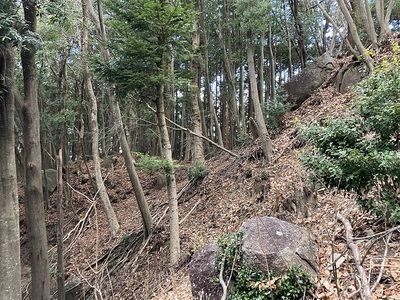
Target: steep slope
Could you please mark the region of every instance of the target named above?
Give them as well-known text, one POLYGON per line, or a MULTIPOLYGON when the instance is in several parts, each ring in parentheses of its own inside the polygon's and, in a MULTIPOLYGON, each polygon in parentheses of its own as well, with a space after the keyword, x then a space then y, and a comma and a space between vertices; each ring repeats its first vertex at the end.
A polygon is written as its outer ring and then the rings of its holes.
MULTIPOLYGON (((70 184, 72 191, 72 201, 65 204, 65 238, 67 283, 79 278, 85 291, 97 289, 104 299, 173 299, 186 300, 191 299, 188 266, 192 253, 197 249, 229 232, 236 231, 247 218, 266 215, 273 216, 307 227, 315 237, 319 246, 318 258, 320 273, 315 294, 315 299, 348 299, 357 288, 356 273, 351 253, 346 250, 343 226, 335 219, 335 213, 339 211, 351 220, 355 236, 365 236, 385 230, 382 224, 375 223, 376 218, 361 211, 351 195, 323 190, 313 191, 312 198, 313 213, 307 218, 299 217, 294 202, 298 189, 307 186, 307 173, 297 161, 298 151, 307 151, 307 147, 296 133, 299 124, 307 124, 345 113, 347 104, 352 101, 352 94, 338 94, 333 87, 334 77, 340 66, 351 58, 345 58, 336 61, 336 68, 323 86, 298 109, 286 114, 281 132, 274 137, 274 155, 272 163, 266 167, 258 141, 234 150, 240 157, 234 157, 222 152, 206 162, 208 175, 188 189, 187 165, 183 162, 177 170, 178 189, 182 192, 179 201, 182 250, 182 259, 178 267, 172 268, 168 266, 169 255, 167 202, 166 189, 155 174, 151 175, 140 172, 140 177, 156 226, 153 233, 147 241, 142 241, 140 216, 122 158, 117 156, 113 167, 103 169, 105 183, 121 226, 120 232, 114 240, 109 240, 106 218, 99 203, 91 182, 92 165, 76 162, 72 167, 73 172, 70 184), (342 254, 345 260, 338 268, 332 268, 331 255, 342 254), (259 185, 260 178, 268 176, 268 180, 259 185)), ((356 242, 364 258, 364 264, 371 277, 371 286, 380 273, 381 279, 375 292, 377 298, 399 299, 400 291, 400 266, 398 232, 394 232, 390 241, 386 243, 382 240, 363 240, 356 242), (382 261, 386 268, 381 272, 382 261)), ((54 227, 56 223, 55 207, 51 207, 47 218, 50 252, 53 274, 56 260, 54 227)), ((29 284, 27 277, 28 268, 26 242, 27 236, 22 236, 25 285, 29 284)), ((21 229, 24 230, 24 209, 21 203, 21 229)), ((56 284, 53 276, 54 298, 56 284)))

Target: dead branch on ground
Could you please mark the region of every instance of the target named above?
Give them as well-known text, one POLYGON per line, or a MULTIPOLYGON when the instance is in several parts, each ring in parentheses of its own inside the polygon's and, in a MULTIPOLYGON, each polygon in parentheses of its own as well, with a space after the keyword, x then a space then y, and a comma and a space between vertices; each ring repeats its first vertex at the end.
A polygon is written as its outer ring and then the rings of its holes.
POLYGON ((360 281, 360 290, 361 298, 365 300, 373 300, 373 298, 370 287, 365 270, 362 265, 359 250, 353 239, 352 227, 348 219, 343 216, 338 212, 336 218, 344 225, 345 229, 345 234, 347 246, 352 252, 359 277, 360 281))

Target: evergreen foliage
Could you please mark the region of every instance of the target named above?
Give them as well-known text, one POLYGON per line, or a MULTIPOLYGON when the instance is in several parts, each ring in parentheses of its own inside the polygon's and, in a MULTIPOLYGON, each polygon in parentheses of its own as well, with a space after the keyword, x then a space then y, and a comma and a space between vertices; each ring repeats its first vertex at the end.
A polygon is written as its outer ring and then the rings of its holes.
POLYGON ((364 209, 375 213, 391 223, 396 223, 400 222, 399 188, 400 184, 400 155, 399 151, 400 141, 400 65, 396 56, 390 63, 385 60, 372 76, 359 86, 357 92, 357 101, 348 116, 336 119, 327 119, 323 124, 302 128, 302 133, 314 147, 312 153, 304 153, 300 155, 301 162, 309 169, 313 171, 313 177, 320 180, 329 187, 356 193, 358 201, 364 209))
POLYGON ((153 0, 105 1, 110 17, 108 21, 110 28, 109 47, 112 54, 112 58, 110 63, 98 61, 97 71, 110 81, 116 83, 118 90, 124 94, 130 91, 134 91, 151 99, 156 95, 156 88, 161 83, 169 83, 173 78, 169 78, 162 61, 165 57, 177 54, 189 56, 191 47, 188 42, 191 33, 193 21, 195 15, 192 5, 176 2, 153 0))
POLYGON ((208 172, 207 169, 203 163, 199 162, 195 162, 195 163, 191 165, 188 169, 189 180, 196 179, 201 179, 206 177, 208 172))

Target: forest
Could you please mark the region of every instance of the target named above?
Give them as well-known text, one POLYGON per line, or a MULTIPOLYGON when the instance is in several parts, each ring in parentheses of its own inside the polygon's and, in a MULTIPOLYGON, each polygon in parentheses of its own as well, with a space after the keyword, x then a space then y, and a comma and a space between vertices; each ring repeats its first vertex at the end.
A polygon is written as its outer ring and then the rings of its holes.
MULTIPOLYGON (((67 287, 77 278, 84 291, 74 299, 163 299, 167 293, 180 291, 176 286, 183 277, 187 280, 187 263, 195 250, 233 230, 247 218, 261 214, 277 216, 290 198, 285 194, 296 190, 291 180, 307 185, 330 206, 338 196, 342 204, 333 206, 345 208, 345 203, 359 203, 352 216, 364 216, 367 223, 378 217, 386 230, 400 223, 400 160, 398 148, 400 138, 399 95, 399 60, 400 2, 396 0, 305 0, 96 0, 1 0, 0 8, 0 300, 21 299, 68 299, 67 287), (321 88, 300 106, 290 101, 285 86, 297 78, 325 53, 336 62, 321 88), (354 62, 370 78, 357 86, 357 95, 333 92, 333 82, 343 65, 354 62), (259 178, 269 178, 273 181, 254 205, 247 206, 259 178), (358 104, 338 110, 352 98, 360 100, 358 104), (307 153, 297 153, 296 147, 306 149, 307 153), (285 152, 295 140, 298 145, 285 152), (210 197, 214 203, 203 204, 210 197)), ((320 279, 313 299, 349 299, 339 273, 333 283, 320 279)), ((349 285, 361 299, 373 299, 380 286, 362 282, 362 275, 349 285)), ((315 230, 330 233, 312 220, 315 230)), ((390 296, 400 291, 396 276, 393 286, 398 286, 390 296)), ((393 240, 399 229, 387 232, 393 240)), ((387 250, 390 237, 386 241, 381 248, 387 250)), ((184 293, 178 299, 192 299, 184 293)), ((320 213, 333 207, 323 206, 320 213)))

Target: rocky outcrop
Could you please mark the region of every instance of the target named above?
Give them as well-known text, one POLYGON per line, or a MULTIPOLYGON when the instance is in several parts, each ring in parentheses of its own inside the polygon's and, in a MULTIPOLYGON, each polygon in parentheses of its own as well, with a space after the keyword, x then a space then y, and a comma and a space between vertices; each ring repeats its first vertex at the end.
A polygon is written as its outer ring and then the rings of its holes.
POLYGON ((48 191, 49 193, 50 194, 54 192, 56 190, 57 186, 58 174, 56 169, 45 169, 47 170, 42 170, 42 183, 43 189, 48 191))
POLYGON ((316 253, 317 249, 316 245, 307 229, 301 227, 272 217, 261 217, 247 220, 239 230, 244 232, 243 244, 244 256, 244 261, 249 265, 255 266, 266 274, 272 270, 276 274, 284 274, 294 264, 302 266, 310 275, 314 276, 317 274, 316 253))
POLYGON ((190 277, 193 299, 221 299, 222 293, 222 289, 217 279, 219 275, 214 271, 214 267, 216 252, 218 249, 218 245, 214 242, 209 244, 195 252, 191 260, 190 265, 190 277))
POLYGON ((305 69, 299 74, 293 77, 292 80, 284 84, 283 87, 284 90, 287 94, 286 102, 293 104, 294 108, 297 108, 317 90, 325 81, 330 71, 334 69, 334 64, 333 59, 329 53, 325 53, 319 57, 312 63, 305 67, 305 69))
MULTIPOLYGON (((246 264, 253 266, 266 274, 271 271, 277 274, 284 274, 293 264, 300 265, 313 277, 317 274, 316 254, 317 248, 316 244, 307 229, 298 226, 272 217, 260 217, 250 219, 244 222, 240 230, 244 233, 242 247, 244 252, 243 259, 246 264)), ((211 243, 195 252, 190 263, 190 276, 193 299, 221 299, 222 289, 218 281, 218 271, 214 271, 214 266, 215 254, 218 248, 216 243, 211 243)), ((230 283, 234 286, 234 281, 230 283)))
POLYGON ((356 61, 352 61, 352 62, 345 64, 339 71, 335 79, 335 87, 337 91, 341 93, 345 93, 349 91, 351 87, 360 82, 368 76, 368 71, 365 65, 360 62, 356 61))

